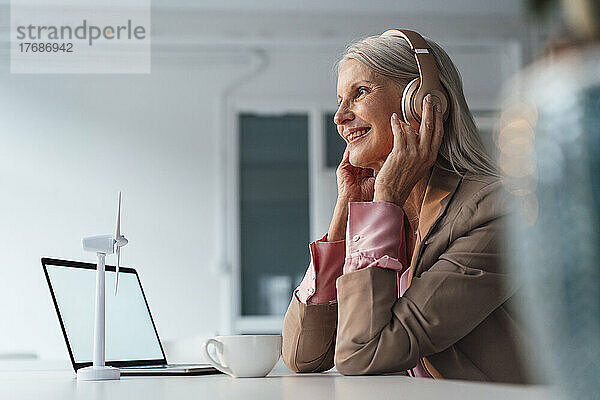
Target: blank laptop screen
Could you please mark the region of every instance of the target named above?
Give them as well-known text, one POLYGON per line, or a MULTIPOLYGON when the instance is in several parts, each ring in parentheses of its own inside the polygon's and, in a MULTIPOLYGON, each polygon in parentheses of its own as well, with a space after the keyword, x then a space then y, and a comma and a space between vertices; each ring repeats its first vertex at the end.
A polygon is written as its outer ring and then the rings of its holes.
MULTIPOLYGON (((143 295, 142 289, 136 274, 132 272, 120 272, 118 294, 114 295, 115 272, 106 271, 106 288, 105 295, 106 303, 105 318, 106 340, 105 345, 106 361, 160 360, 165 359, 143 295)), ((94 334, 95 286, 96 270, 90 269, 50 265, 46 264, 47 271, 75 362, 80 363, 92 361, 94 334)))

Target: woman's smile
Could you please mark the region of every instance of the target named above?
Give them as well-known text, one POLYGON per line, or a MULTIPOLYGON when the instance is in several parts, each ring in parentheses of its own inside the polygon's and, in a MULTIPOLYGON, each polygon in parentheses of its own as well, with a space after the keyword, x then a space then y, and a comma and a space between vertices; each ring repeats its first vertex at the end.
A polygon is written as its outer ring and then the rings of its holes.
POLYGON ((345 137, 345 138, 348 144, 354 143, 371 133, 371 128, 360 128, 360 129, 352 131, 352 129, 345 137))

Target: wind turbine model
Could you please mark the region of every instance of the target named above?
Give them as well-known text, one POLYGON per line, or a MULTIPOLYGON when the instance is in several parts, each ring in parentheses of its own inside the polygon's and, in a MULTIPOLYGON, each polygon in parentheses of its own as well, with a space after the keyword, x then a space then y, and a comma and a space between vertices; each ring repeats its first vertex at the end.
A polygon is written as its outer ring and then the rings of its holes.
POLYGON ((94 334, 93 357, 93 365, 89 367, 78 369, 77 376, 78 381, 120 380, 120 371, 116 368, 105 365, 105 255, 115 252, 117 257, 115 287, 115 295, 117 294, 118 282, 118 276, 120 265, 120 248, 126 245, 129 241, 120 233, 120 222, 121 192, 118 193, 118 209, 115 235, 103 235, 83 238, 82 242, 84 250, 96 252, 98 257, 96 277, 95 315, 94 334))

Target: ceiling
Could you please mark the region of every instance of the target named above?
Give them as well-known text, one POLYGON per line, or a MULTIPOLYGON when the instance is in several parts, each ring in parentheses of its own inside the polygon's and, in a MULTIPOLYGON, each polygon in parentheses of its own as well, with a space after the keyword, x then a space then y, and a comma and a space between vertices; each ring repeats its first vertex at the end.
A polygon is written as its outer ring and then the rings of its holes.
MULTIPOLYGON (((445 15, 459 14, 464 15, 518 15, 523 13, 523 4, 525 0, 383 0, 240 0, 55 0, 51 3, 55 6, 61 4, 75 4, 81 7, 98 5, 122 7, 133 6, 146 6, 151 4, 153 8, 163 8, 232 11, 256 11, 268 13, 287 12, 297 12, 308 13, 317 12, 350 14, 357 13, 370 13, 379 14, 387 12, 400 13, 405 12, 410 15, 429 13, 445 15)), ((12 0, 24 4, 31 2, 39 2, 39 0, 12 0)), ((10 5, 11 0, 0 0, 0 5, 10 5)))
POLYGON ((432 13, 439 14, 513 15, 522 13, 524 0, 412 0, 301 0, 226 0, 153 0, 153 7, 178 7, 203 8, 212 10, 286 12, 292 11, 305 12, 316 12, 367 13, 400 12, 405 11, 410 14, 432 13))

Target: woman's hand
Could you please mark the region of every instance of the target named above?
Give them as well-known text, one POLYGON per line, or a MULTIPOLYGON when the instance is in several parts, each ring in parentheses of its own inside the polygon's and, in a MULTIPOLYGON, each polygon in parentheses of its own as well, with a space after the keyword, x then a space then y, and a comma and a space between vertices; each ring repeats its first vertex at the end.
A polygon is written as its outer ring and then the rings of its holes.
POLYGON ((335 241, 344 239, 345 235, 348 213, 348 202, 372 201, 374 196, 374 188, 375 180, 372 169, 368 169, 356 167, 350 164, 349 159, 349 149, 346 147, 342 160, 336 171, 337 184, 338 188, 338 196, 327 237, 327 241, 335 241))
POLYGON ((371 169, 356 167, 350 164, 349 159, 349 151, 347 146, 343 157, 336 171, 337 184, 338 188, 338 199, 342 199, 346 202, 351 201, 373 201, 375 179, 373 176, 373 170, 371 169))
POLYGON ((390 202, 402 207, 415 185, 435 163, 443 135, 443 125, 441 109, 438 103, 434 106, 432 95, 427 95, 424 100, 423 105, 422 121, 418 133, 408 124, 400 121, 395 112, 392 116, 391 122, 394 139, 394 146, 376 177, 374 201, 381 201, 390 202))

